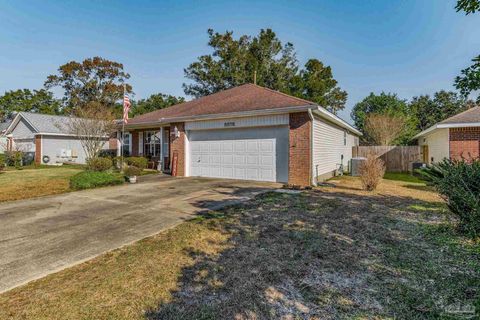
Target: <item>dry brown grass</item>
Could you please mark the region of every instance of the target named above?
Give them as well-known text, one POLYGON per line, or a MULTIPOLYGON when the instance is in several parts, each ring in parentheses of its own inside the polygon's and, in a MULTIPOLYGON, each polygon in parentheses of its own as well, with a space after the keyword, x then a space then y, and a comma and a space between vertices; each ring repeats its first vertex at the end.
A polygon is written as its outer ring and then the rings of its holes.
POLYGON ((375 193, 363 191, 359 179, 344 177, 334 180, 336 187, 321 188, 296 195, 272 193, 261 196, 246 205, 204 215, 163 233, 0 295, 0 319, 289 319, 390 318, 409 319, 438 318, 445 315, 446 306, 459 302, 469 307, 478 296, 480 284, 479 248, 463 242, 443 224, 446 220, 444 207, 434 192, 415 189, 423 185, 385 180, 375 193))
POLYGON ((62 193, 69 190, 69 178, 82 170, 78 168, 64 167, 55 167, 53 168, 32 169, 18 170, 11 170, 0 173, 0 202, 5 201, 25 199, 29 198, 62 193))

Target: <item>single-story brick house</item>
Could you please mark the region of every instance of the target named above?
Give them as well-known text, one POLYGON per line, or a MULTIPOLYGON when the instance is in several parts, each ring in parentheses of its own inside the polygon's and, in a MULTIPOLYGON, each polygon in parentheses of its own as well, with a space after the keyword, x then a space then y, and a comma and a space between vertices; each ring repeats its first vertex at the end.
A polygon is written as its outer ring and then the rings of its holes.
POLYGON ((428 146, 428 163, 432 163, 441 161, 446 158, 451 159, 471 159, 480 157, 480 106, 477 106, 442 121, 416 135, 414 138, 418 140, 418 144, 422 146, 428 146))
MULTIPOLYGON (((4 134, 6 136, 8 144, 7 149, 15 148, 28 154, 31 154, 37 164, 43 164, 54 165, 66 162, 72 162, 82 164, 86 163, 86 156, 79 138, 69 131, 68 126, 64 125, 73 118, 69 117, 25 112, 18 112, 10 123, 4 134)), ((109 138, 106 138, 104 149, 109 149, 109 138)))
POLYGON ((245 84, 201 98, 135 117, 125 127, 124 152, 136 156, 144 156, 157 161, 159 168, 178 176, 196 176, 280 182, 295 185, 308 185, 332 176, 341 165, 347 167, 352 155, 352 147, 358 145, 360 132, 343 120, 314 103, 252 84, 245 84))

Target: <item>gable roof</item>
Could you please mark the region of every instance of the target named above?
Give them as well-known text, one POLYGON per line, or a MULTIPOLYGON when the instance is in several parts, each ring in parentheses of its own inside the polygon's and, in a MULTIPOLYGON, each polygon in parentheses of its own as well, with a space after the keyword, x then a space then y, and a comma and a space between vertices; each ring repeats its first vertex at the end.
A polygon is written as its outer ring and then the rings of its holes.
POLYGON ((166 120, 171 119, 192 117, 208 115, 232 113, 266 110, 285 108, 290 107, 315 106, 315 103, 253 84, 246 84, 239 86, 183 103, 134 117, 135 118, 129 120, 129 125, 136 124, 157 122, 163 118, 166 120))
POLYGON ((474 123, 480 123, 480 106, 476 106, 476 107, 471 108, 463 112, 446 119, 446 120, 440 122, 439 124, 458 124, 467 123, 465 124, 474 123))
POLYGON ((480 106, 476 106, 458 114, 446 119, 423 131, 412 138, 416 139, 427 134, 437 129, 447 128, 470 127, 475 127, 480 126, 480 106))
POLYGON ((35 133, 52 134, 59 134, 63 135, 68 134, 72 134, 68 128, 69 127, 64 124, 71 121, 71 117, 63 116, 41 114, 37 113, 23 112, 19 112, 14 118, 9 125, 7 131, 10 132, 14 129, 16 125, 20 120, 22 118, 34 129, 35 133))

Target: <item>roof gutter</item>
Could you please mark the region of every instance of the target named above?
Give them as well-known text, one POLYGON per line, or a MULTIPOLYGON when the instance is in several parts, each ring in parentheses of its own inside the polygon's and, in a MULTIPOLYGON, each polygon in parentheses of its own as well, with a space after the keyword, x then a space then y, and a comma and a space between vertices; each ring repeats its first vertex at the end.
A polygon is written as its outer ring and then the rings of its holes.
POLYGON ((440 123, 435 125, 419 133, 412 138, 413 139, 417 139, 428 134, 429 133, 437 129, 453 128, 472 127, 480 127, 480 122, 474 122, 470 123, 443 123, 445 124, 440 123))
POLYGON ((348 123, 332 113, 328 111, 324 108, 319 106, 316 107, 318 108, 314 110, 317 114, 333 123, 338 125, 358 135, 358 136, 362 136, 362 134, 359 130, 348 124, 348 123))
POLYGON ((280 108, 264 109, 229 113, 213 114, 190 116, 167 118, 161 118, 156 121, 140 122, 127 125, 125 129, 145 128, 176 122, 184 122, 195 121, 210 120, 230 118, 234 118, 254 116, 280 114, 296 112, 303 112, 311 110, 313 112, 335 124, 348 130, 361 137, 362 133, 337 116, 328 111, 321 106, 309 104, 309 105, 297 106, 280 108))
POLYGON ((308 110, 317 107, 314 105, 306 105, 304 106, 299 106, 279 108, 257 110, 237 112, 230 113, 212 114, 204 115, 190 116, 171 118, 160 118, 159 121, 163 123, 172 122, 184 122, 189 121, 208 120, 226 118, 232 118, 253 116, 262 115, 278 114, 294 112, 300 112, 308 110))
MULTIPOLYGON (((60 133, 42 132, 36 132, 38 133, 34 133, 34 136, 53 136, 72 137, 78 137, 76 138, 85 137, 89 137, 91 136, 85 135, 77 135, 72 133, 68 134, 64 133, 60 133)), ((92 137, 107 138, 111 138, 108 136, 94 136, 92 137)))

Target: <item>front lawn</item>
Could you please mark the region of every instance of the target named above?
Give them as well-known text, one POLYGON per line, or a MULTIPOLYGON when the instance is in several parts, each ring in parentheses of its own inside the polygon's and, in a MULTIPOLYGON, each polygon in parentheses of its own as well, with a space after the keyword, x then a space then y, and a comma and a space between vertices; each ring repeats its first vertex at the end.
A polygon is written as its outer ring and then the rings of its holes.
POLYGON ((439 197, 431 191, 417 189, 417 184, 385 180, 377 193, 368 193, 359 189, 360 183, 357 178, 344 177, 330 181, 337 187, 325 187, 297 194, 267 193, 244 205, 202 215, 165 232, 114 251, 82 264, 46 277, 0 295, 0 318, 11 319, 303 319, 458 319, 460 315, 467 316, 478 303, 480 292, 480 246, 457 235, 447 223, 447 211, 439 197))
POLYGON ((82 171, 82 167, 78 166, 69 166, 53 167, 42 166, 38 168, 25 168, 21 170, 8 170, 0 173, 0 202, 4 201, 24 199, 35 197, 62 193, 70 190, 69 181, 70 177, 82 171))

